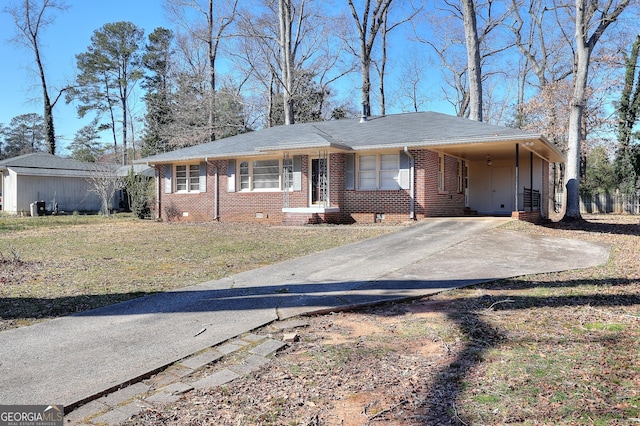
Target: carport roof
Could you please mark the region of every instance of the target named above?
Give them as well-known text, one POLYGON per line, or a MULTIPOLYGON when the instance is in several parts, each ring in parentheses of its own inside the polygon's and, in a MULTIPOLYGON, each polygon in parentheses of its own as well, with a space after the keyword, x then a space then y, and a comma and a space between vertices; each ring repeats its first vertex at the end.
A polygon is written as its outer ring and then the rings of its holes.
MULTIPOLYGON (((563 154, 541 134, 479 122, 435 112, 421 112, 372 117, 363 122, 359 119, 349 119, 279 126, 238 135, 215 141, 152 156, 138 160, 137 163, 157 164, 183 161, 263 155, 275 152, 316 152, 320 150, 343 152, 352 152, 398 148, 426 148, 450 153, 463 158, 473 154, 477 156, 478 146, 512 153, 515 143, 534 142, 529 146, 532 151, 551 162, 565 162, 563 154)), ((481 149, 484 157, 486 149, 481 149)))

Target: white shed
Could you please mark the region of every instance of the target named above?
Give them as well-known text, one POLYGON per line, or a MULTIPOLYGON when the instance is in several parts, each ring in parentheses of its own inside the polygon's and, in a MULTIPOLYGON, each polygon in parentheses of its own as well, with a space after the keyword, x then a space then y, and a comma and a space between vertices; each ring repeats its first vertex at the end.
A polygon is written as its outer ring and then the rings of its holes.
MULTIPOLYGON (((58 157, 47 153, 39 152, 11 158, 0 161, 0 202, 2 211, 12 214, 31 214, 31 203, 44 203, 44 209, 49 212, 54 211, 55 207, 60 211, 98 212, 101 207, 101 202, 98 196, 90 190, 90 186, 86 179, 96 170, 96 165, 91 163, 84 163, 71 159, 58 157)), ((118 206, 119 200, 114 200, 114 207, 118 206)))

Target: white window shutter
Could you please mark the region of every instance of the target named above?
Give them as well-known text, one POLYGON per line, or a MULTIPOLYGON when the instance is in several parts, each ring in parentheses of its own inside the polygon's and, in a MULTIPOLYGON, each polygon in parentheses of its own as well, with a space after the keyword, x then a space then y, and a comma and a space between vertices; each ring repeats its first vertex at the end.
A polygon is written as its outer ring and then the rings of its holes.
POLYGON ((168 164, 164 166, 165 170, 165 193, 171 193, 172 191, 172 170, 173 166, 170 164, 168 164))
POLYGON ((207 188, 207 164, 206 162, 202 162, 201 164, 200 162, 199 173, 199 191, 202 192, 206 192, 207 188))
POLYGON ((401 189, 410 189, 410 159, 408 155, 404 152, 400 151, 399 161, 400 165, 399 166, 398 183, 401 189))
POLYGON ((228 160, 227 171, 227 191, 231 193, 236 191, 236 160, 228 160))
POLYGON ((302 191, 302 165, 301 156, 297 155, 298 156, 293 156, 293 191, 302 191))

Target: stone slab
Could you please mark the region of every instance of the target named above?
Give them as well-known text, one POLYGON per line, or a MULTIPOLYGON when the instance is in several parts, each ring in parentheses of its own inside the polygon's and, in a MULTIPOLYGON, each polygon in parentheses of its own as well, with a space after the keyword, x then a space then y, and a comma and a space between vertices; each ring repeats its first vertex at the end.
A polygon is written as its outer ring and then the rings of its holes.
POLYGON ((224 354, 218 350, 210 349, 188 358, 181 361, 180 364, 189 368, 195 370, 199 369, 205 366, 222 358, 224 354))
POLYGON ((205 377, 193 383, 192 384, 195 389, 204 389, 211 388, 223 385, 236 379, 241 376, 234 372, 229 369, 223 369, 205 377))
POLYGON ((263 356, 254 354, 246 358, 243 363, 233 366, 228 368, 241 376, 250 374, 260 369, 261 367, 269 362, 269 359, 263 356))
POLYGON ((263 356, 267 356, 275 352, 280 349, 287 345, 284 342, 272 339, 268 339, 268 340, 249 350, 250 353, 263 356))

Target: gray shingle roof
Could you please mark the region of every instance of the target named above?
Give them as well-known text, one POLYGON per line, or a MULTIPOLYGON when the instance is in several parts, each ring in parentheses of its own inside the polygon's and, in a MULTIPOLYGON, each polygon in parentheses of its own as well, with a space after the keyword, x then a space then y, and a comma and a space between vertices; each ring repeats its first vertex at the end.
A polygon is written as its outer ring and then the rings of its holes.
POLYGON ((0 160, 0 170, 6 169, 10 169, 19 174, 25 175, 40 176, 77 177, 86 177, 97 170, 111 168, 115 170, 120 166, 114 165, 108 165, 96 163, 90 163, 77 161, 73 159, 60 157, 43 152, 37 152, 23 155, 2 160, 0 160))
POLYGON ((88 168, 87 163, 80 162, 72 159, 59 157, 43 152, 37 152, 23 155, 2 160, 0 160, 0 167, 11 167, 50 169, 79 170, 87 170, 88 168))
POLYGON ((371 117, 365 122, 355 119, 296 124, 288 126, 279 126, 226 138, 220 140, 156 155, 135 161, 139 163, 165 163, 198 159, 229 158, 242 156, 257 155, 271 151, 284 150, 331 148, 348 151, 354 151, 409 147, 433 147, 447 145, 505 141, 532 140, 541 140, 546 141, 542 135, 515 129, 479 122, 435 112, 422 112, 390 115, 381 117, 371 117))

